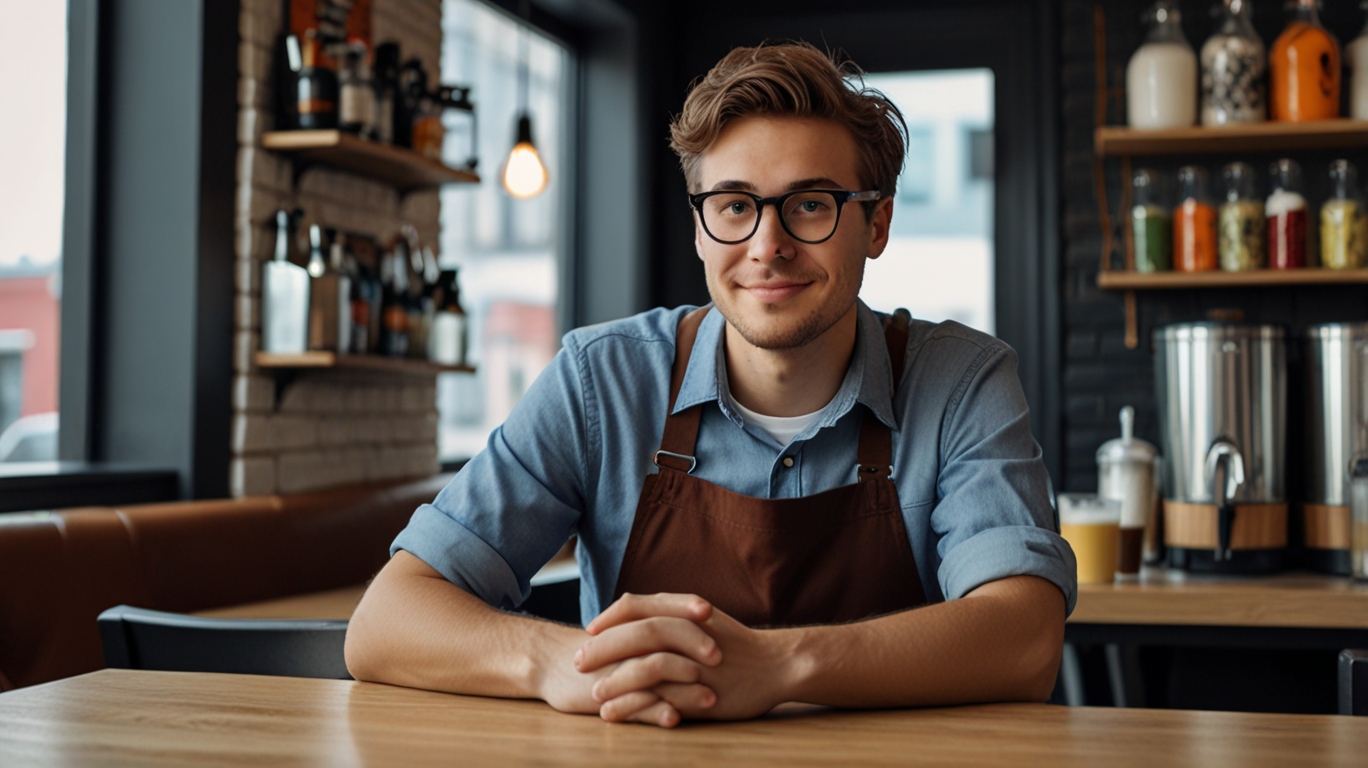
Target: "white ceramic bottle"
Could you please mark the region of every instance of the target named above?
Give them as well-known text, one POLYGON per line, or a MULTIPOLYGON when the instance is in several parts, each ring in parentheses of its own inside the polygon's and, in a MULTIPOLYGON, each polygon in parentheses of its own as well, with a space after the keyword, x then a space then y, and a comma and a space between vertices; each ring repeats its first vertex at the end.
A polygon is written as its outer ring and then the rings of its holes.
POLYGON ((1197 94, 1198 74, 1197 57, 1182 32, 1180 14, 1174 2, 1159 0, 1144 17, 1150 28, 1146 41, 1133 55, 1127 67, 1127 101, 1129 126, 1140 129, 1159 129, 1192 126, 1197 118, 1197 94))
POLYGON ((1358 37, 1347 45, 1345 49, 1346 64, 1350 70, 1350 115, 1353 119, 1368 120, 1368 24, 1358 37))

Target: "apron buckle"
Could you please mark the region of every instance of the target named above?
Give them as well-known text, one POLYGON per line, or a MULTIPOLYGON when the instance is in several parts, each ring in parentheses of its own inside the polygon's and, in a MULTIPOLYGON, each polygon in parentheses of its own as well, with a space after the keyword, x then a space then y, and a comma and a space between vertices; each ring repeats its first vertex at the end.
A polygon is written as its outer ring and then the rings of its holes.
POLYGON ((674 467, 666 467, 659 462, 662 455, 668 457, 683 460, 689 462, 689 468, 685 470, 686 474, 692 474, 697 464, 696 457, 681 454, 663 450, 657 450, 653 456, 653 463, 660 468, 669 468, 674 469, 674 467))
POLYGON ((893 467, 889 465, 885 467, 881 467, 874 465, 869 465, 857 464, 857 479, 862 480, 876 477, 881 473, 886 477, 891 477, 893 473, 893 467))

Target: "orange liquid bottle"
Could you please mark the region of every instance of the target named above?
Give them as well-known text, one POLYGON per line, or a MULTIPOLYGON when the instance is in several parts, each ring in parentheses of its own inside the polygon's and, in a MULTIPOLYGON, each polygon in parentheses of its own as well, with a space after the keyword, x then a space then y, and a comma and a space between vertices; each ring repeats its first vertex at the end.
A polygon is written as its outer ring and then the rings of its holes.
POLYGON ((1339 116, 1341 77, 1341 53, 1336 39, 1319 24, 1316 0, 1297 0, 1295 14, 1286 29, 1276 40, 1270 53, 1269 67, 1271 84, 1270 93, 1271 116, 1273 120, 1294 122, 1329 119, 1339 116))
POLYGON ((1173 239, 1173 266, 1176 271, 1191 272, 1214 270, 1218 265, 1216 211, 1206 198, 1206 171, 1200 167, 1186 166, 1179 170, 1180 202, 1172 217, 1173 239))

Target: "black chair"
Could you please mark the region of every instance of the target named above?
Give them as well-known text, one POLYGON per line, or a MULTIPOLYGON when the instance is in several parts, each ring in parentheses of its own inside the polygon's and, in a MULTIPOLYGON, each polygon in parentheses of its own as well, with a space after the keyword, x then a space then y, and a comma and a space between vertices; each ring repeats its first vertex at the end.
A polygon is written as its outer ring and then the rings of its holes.
POLYGON ((520 611, 534 616, 566 624, 581 626, 580 599, 580 590, 581 582, 577 571, 570 573, 554 573, 534 580, 531 592, 527 600, 519 607, 520 611))
POLYGON ((344 663, 344 641, 348 622, 344 620, 272 620, 204 618, 119 605, 100 614, 98 620, 107 668, 230 673, 336 679, 352 679, 344 663))
POLYGON ((1351 649, 1340 652, 1338 664, 1338 685, 1339 715, 1368 716, 1368 650, 1356 650, 1351 649))

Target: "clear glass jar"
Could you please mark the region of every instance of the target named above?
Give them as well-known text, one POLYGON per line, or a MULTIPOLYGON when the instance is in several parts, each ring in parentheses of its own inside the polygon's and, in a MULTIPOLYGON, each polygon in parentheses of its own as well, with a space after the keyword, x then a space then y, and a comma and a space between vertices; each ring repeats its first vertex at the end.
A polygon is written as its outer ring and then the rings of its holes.
POLYGON ((1184 166, 1178 171, 1179 195, 1180 202, 1173 213, 1173 258, 1175 270, 1186 272, 1207 271, 1217 269, 1216 226, 1216 211, 1209 201, 1206 169, 1195 166, 1184 166))
POLYGON ((1265 203, 1265 213, 1268 229, 1267 246, 1268 264, 1271 269, 1299 269, 1307 266, 1308 205, 1303 193, 1302 175, 1300 165, 1289 159, 1280 159, 1272 164, 1270 171, 1271 192, 1265 203))
POLYGON ((1356 169, 1348 160, 1334 160, 1329 167, 1331 195, 1322 206, 1320 220, 1321 250, 1321 266, 1330 269, 1354 269, 1364 266, 1365 250, 1368 246, 1368 215, 1365 215, 1364 202, 1358 186, 1356 169))
POLYGON ((1151 169, 1141 169, 1135 172, 1133 179, 1133 205, 1131 213, 1131 223, 1133 247, 1136 271, 1144 273, 1172 270, 1172 245, 1171 212, 1164 193, 1163 176, 1151 169))
POLYGON ((1263 201, 1256 198, 1254 170, 1249 164, 1237 162, 1225 166, 1223 172, 1226 194, 1218 213, 1218 250, 1221 269, 1227 271, 1244 271, 1262 269, 1266 263, 1266 252, 1265 248, 1266 226, 1263 201))
MULTIPOLYGON (((1368 22, 1357 37, 1344 48, 1345 63, 1350 72, 1350 115, 1353 119, 1368 120, 1368 22)), ((1363 2, 1360 6, 1368 11, 1368 2, 1363 2)))
POLYGON ((1295 122, 1336 118, 1339 114, 1341 75, 1341 62, 1338 42, 1319 22, 1318 0, 1294 0, 1289 6, 1293 12, 1287 28, 1275 41, 1269 57, 1271 118, 1275 120, 1295 122))
POLYGON ((1217 30, 1201 49, 1202 79, 1202 100, 1201 121, 1203 125, 1222 125, 1265 121, 1267 113, 1265 76, 1267 67, 1266 48, 1250 22, 1251 0, 1224 0, 1219 11, 1221 17, 1216 26, 1217 30))
POLYGON ((1197 56, 1182 33, 1180 13, 1175 2, 1160 0, 1142 17, 1149 27, 1147 39, 1132 56, 1127 67, 1126 83, 1129 126, 1142 129, 1158 129, 1191 126, 1196 121, 1197 101, 1197 56))

